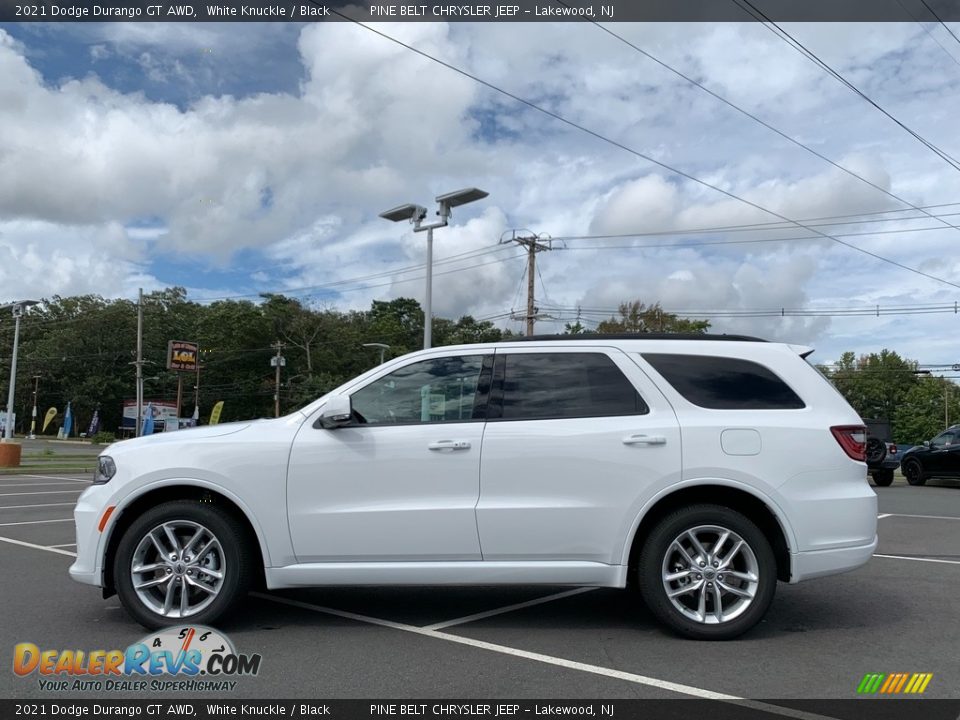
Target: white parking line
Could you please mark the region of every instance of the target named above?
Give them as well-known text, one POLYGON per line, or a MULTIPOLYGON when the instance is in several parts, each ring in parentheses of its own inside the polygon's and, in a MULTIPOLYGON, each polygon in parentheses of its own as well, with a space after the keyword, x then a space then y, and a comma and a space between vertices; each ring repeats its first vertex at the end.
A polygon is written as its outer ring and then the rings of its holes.
POLYGON ((68 518, 64 519, 58 519, 42 520, 26 521, 12 522, 0 523, 0 527, 27 525, 50 523, 69 522, 74 522, 74 518, 68 518))
POLYGON ((15 487, 31 487, 46 486, 71 485, 78 481, 70 481, 68 482, 30 483, 14 483, 8 484, 0 483, 0 489, 15 487))
MULTIPOLYGON (((747 699, 696 687, 599 666, 450 634, 431 629, 335 609, 253 591, 252 596, 277 603, 428 637, 542 663, 639 684, 689 696, 726 702, 762 712, 803 720, 836 720, 830 717, 747 699)), ((75 557, 77 553, 61 549, 57 546, 45 546, 0 536, 0 541, 19 546, 75 557)))
POLYGON ((883 519, 890 516, 892 514, 886 513, 888 514, 878 514, 878 519, 883 519))
POLYGON ((0 542, 4 542, 15 545, 42 550, 72 557, 76 557, 76 553, 61 549, 57 547, 39 545, 11 538, 0 536, 0 542))
POLYGON ((598 588, 592 587, 582 587, 553 594, 536 599, 466 616, 426 626, 425 630, 437 630, 478 620, 542 604, 588 592, 598 588))
POLYGON ((58 480, 64 480, 76 483, 88 483, 91 481, 87 479, 80 479, 62 476, 39 475, 31 474, 25 474, 23 475, 9 476, 12 477, 24 477, 45 479, 58 480))
POLYGON ((6 493, 0 493, 0 497, 7 497, 29 495, 38 495, 61 494, 70 494, 83 492, 82 490, 76 489, 74 490, 52 491, 22 492, 6 493))
POLYGON ((76 502, 69 502, 67 503, 34 504, 29 505, 11 506, 0 506, 0 511, 4 510, 36 508, 70 506, 75 506, 76 502))
POLYGON ((881 554, 874 554, 875 557, 891 559, 908 560, 922 562, 946 564, 960 565, 960 561, 918 557, 905 556, 881 554))
POLYGON ((882 519, 888 517, 902 517, 911 518, 928 519, 949 520, 953 520, 955 521, 960 520, 960 517, 950 516, 937 516, 914 514, 886 513, 888 514, 878 515, 878 519, 882 519))
POLYGON ((74 547, 78 544, 76 543, 67 543, 63 544, 58 544, 47 546, 45 547, 52 548, 57 548, 74 547))
POLYGON ((398 630, 538 662, 634 683, 694 697, 728 702, 767 713, 804 720, 824 720, 824 716, 774 705, 673 682, 534 652, 460 636, 429 629, 335 609, 262 593, 254 592, 252 596, 277 603, 398 630))

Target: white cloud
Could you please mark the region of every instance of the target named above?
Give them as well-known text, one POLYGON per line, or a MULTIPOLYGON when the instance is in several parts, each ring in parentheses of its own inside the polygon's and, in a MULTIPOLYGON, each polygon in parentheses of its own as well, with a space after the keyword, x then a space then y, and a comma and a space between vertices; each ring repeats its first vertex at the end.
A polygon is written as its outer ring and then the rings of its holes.
MULTIPOLYGON (((494 315, 514 308, 524 263, 509 250, 486 254, 505 230, 520 227, 557 236, 643 232, 764 222, 775 219, 521 105, 359 27, 341 23, 306 24, 297 39, 303 81, 296 92, 274 91, 231 97, 184 59, 200 50, 229 55, 240 46, 254 59, 281 30, 271 26, 113 23, 82 29, 93 41, 87 50, 99 69, 120 58, 138 60, 145 79, 190 87, 194 101, 179 106, 150 100, 143 92, 120 92, 96 75, 51 82, 26 61, 28 48, 0 29, 0 295, 102 292, 130 295, 140 283, 182 282, 180 278, 151 278, 150 263, 165 256, 230 269, 239 250, 260 251, 265 266, 249 271, 250 282, 286 289, 384 275, 340 287, 340 306, 365 306, 372 298, 422 294, 422 271, 386 272, 423 263, 424 236, 376 218, 377 211, 405 202, 428 204, 439 193, 474 184, 491 192, 489 199, 458 211, 451 226, 436 233, 435 311, 442 315, 494 315), (442 265, 451 255, 473 251, 478 255, 442 265)), ((376 27, 611 139, 793 219, 898 209, 896 201, 797 148, 689 85, 596 27, 575 23, 524 25, 401 23, 376 27)), ((957 297, 956 291, 825 240, 688 248, 576 250, 591 243, 576 241, 538 257, 538 299, 544 306, 613 308, 623 299, 659 300, 669 309, 724 309, 927 302, 957 297)), ((862 176, 916 204, 960 201, 960 176, 912 139, 759 25, 617 25, 615 31, 862 176)), ((832 25, 787 27, 814 50, 955 155, 955 119, 960 112, 955 70, 915 24, 862 26, 857 33, 832 25)), ((951 260, 956 230, 848 238, 854 244, 960 283, 960 263, 951 260)), ((728 318, 714 320, 715 328, 804 342, 874 342, 875 323, 858 334, 848 321, 819 318, 728 318)), ((950 350, 918 341, 915 329, 935 327, 931 318, 884 319, 881 332, 921 359, 950 350)), ((677 245, 699 240, 770 239, 807 234, 792 231, 644 238, 636 243, 677 245)), ((932 221, 827 227, 837 233, 923 227, 932 221)), ((249 288, 196 288, 197 297, 232 294, 249 288)), ((55 29, 34 39, 55 43, 55 29)))

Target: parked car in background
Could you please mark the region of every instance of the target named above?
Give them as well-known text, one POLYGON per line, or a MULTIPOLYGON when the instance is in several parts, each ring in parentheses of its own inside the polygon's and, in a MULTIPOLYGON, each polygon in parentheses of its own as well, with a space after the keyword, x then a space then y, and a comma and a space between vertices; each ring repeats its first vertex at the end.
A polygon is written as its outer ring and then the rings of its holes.
POLYGON ((929 478, 960 478, 960 426, 955 425, 922 445, 912 447, 904 453, 901 462, 901 469, 909 484, 918 486, 923 485, 929 478))
POLYGON ((896 445, 892 440, 892 435, 889 421, 878 419, 865 419, 864 422, 867 428, 867 439, 865 455, 865 459, 869 473, 877 486, 886 487, 892 485, 895 470, 900 466, 901 456, 896 445))

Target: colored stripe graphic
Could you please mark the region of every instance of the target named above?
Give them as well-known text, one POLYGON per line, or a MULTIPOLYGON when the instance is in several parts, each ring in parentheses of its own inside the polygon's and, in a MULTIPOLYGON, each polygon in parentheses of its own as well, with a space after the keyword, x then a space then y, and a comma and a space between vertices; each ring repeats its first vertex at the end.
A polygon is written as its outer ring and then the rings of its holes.
POLYGON ((866 673, 857 687, 857 694, 923 694, 933 677, 933 673, 866 673))

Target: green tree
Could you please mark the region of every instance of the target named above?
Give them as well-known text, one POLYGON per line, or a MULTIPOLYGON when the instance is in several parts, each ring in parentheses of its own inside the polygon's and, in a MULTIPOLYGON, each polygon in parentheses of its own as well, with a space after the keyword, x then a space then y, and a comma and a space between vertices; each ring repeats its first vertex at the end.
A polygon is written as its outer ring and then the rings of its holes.
POLYGON ((708 320, 693 320, 681 318, 675 314, 664 311, 659 302, 649 306, 639 300, 619 304, 618 315, 600 323, 597 328, 597 333, 640 333, 655 332, 678 333, 703 333, 711 326, 708 320))
POLYGON ((903 358, 895 352, 885 349, 878 353, 871 353, 857 357, 853 352, 844 352, 835 366, 825 369, 829 378, 862 418, 877 418, 893 421, 896 410, 910 390, 920 382, 916 374, 917 362, 903 358))
POLYGON ((947 421, 954 423, 960 422, 960 392, 955 384, 946 379, 937 377, 923 377, 900 398, 894 414, 894 441, 909 444, 919 444, 934 437, 945 429, 947 421))

